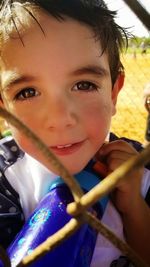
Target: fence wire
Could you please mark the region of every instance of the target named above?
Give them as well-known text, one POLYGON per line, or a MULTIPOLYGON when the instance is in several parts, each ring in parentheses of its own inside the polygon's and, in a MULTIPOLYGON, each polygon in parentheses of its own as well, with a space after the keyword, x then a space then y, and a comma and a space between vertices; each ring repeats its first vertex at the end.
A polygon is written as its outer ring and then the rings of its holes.
POLYGON ((122 59, 123 64, 125 68, 125 81, 124 86, 119 95, 118 99, 117 108, 117 114, 113 117, 111 130, 119 136, 124 136, 128 138, 135 139, 143 143, 145 142, 145 136, 147 116, 148 115, 144 105, 144 90, 146 85, 150 83, 150 78, 149 74, 150 70, 150 53, 143 55, 138 50, 138 52, 130 50, 130 53, 125 54, 122 59))
MULTIPOLYGON (((126 76, 124 88, 120 93, 117 106, 117 115, 113 119, 111 130, 119 136, 127 136, 125 137, 136 139, 144 143, 144 139, 146 127, 147 112, 144 106, 143 92, 145 87, 150 81, 149 75, 150 63, 150 54, 145 55, 137 54, 133 50, 133 53, 127 54, 123 57, 122 61, 125 68, 126 76)), ((142 164, 147 163, 150 157, 150 144, 140 155, 126 163, 123 167, 119 168, 112 174, 103 180, 106 185, 105 193, 108 193, 112 188, 107 181, 111 181, 116 179, 116 183, 121 179, 126 177, 126 176, 133 168, 137 168, 142 164)), ((122 241, 119 241, 116 236, 111 236, 107 229, 104 229, 104 231, 112 243, 115 238, 114 245, 120 244, 118 246, 125 254, 129 256, 133 263, 135 263, 135 266, 147 266, 126 244, 118 243, 122 241)), ((90 225, 101 232, 103 231, 103 225, 99 222, 97 222, 95 218, 91 218, 91 215, 86 212, 86 208, 81 212, 80 217, 84 216, 83 221, 87 221, 90 225)), ((1 259, 5 262, 5 266, 10 266, 9 260, 4 250, 0 248, 0 255, 1 259)), ((22 261, 18 266, 27 266, 37 258, 34 254, 30 255, 26 262, 22 261)), ((79 203, 82 199, 82 194, 79 187, 79 191, 75 193, 75 201, 77 197, 79 203)), ((1 110, 1 116, 5 118, 5 119, 9 117, 10 123, 13 118, 10 118, 6 111, 1 110)), ((69 184, 74 180, 70 177, 69 184)), ((96 194, 96 190, 93 194, 93 199, 96 194)), ((65 170, 62 176, 63 178, 65 172, 68 175, 65 170)), ((28 134, 28 137, 31 138, 31 134, 28 134)), ((100 196, 100 187, 99 189, 99 198, 100 196)), ((43 254, 41 250, 39 254, 43 254)), ((52 160, 56 161, 55 160, 52 156, 52 160)), ((96 199, 91 201, 92 201, 96 202, 96 199)), ((44 154, 48 157, 47 153, 44 154)), ((42 150, 42 146, 40 149, 42 150)))
MULTIPOLYGON (((19 120, 3 108, 0 108, 0 115, 7 120, 30 139, 32 140, 33 144, 37 147, 50 163, 57 167, 58 173, 61 173, 61 177, 62 177, 69 187, 74 197, 75 202, 70 204, 71 208, 69 210, 69 204, 67 207, 67 211, 76 218, 71 219, 67 224, 35 249, 32 253, 24 257, 17 267, 26 267, 50 251, 62 242, 76 231, 82 224, 86 222, 95 229, 109 239, 112 244, 118 248, 127 256, 136 267, 149 267, 128 245, 120 239, 104 225, 100 222, 97 218, 87 211, 87 207, 88 207, 95 203, 104 195, 109 193, 122 179, 126 179, 131 171, 140 167, 148 163, 150 156, 150 144, 138 155, 132 158, 126 162, 112 173, 110 174, 91 190, 83 196, 79 185, 75 179, 71 176, 49 149, 36 135, 19 120)), ((0 257, 4 263, 4 267, 11 267, 11 264, 6 252, 0 246, 0 257)))

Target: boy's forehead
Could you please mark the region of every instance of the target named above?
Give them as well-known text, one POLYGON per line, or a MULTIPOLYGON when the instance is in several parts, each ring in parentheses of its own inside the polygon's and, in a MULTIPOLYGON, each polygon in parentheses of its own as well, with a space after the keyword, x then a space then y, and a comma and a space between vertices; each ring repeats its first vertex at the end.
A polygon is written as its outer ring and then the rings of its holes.
MULTIPOLYGON (((2 54, 3 59, 10 55, 11 57, 11 49, 15 50, 15 46, 17 51, 24 51, 27 47, 29 45, 34 41, 35 42, 34 46, 37 47, 39 42, 48 39, 49 41, 49 46, 54 49, 56 45, 60 43, 60 49, 62 45, 65 49, 65 45, 70 51, 75 42, 78 48, 82 48, 82 43, 87 44, 89 43, 89 50, 92 44, 93 50, 95 46, 99 52, 99 57, 101 53, 101 47, 100 40, 96 40, 93 32, 91 28, 86 25, 75 20, 70 18, 66 18, 62 21, 59 21, 55 18, 49 15, 42 11, 39 11, 38 22, 32 18, 32 23, 26 27, 18 28, 18 31, 17 31, 8 37, 2 48, 2 54), (3 58, 3 53, 5 55, 3 58), (70 46, 67 44, 70 43, 70 46)), ((42 50, 42 46, 40 49, 42 50)))
POLYGON ((28 27, 26 32, 22 36, 24 45, 21 43, 19 38, 14 39, 10 37, 4 49, 3 57, 5 62, 2 74, 3 86, 5 87, 13 81, 21 78, 24 73, 28 75, 26 70, 30 68, 28 63, 30 63, 30 67, 32 73, 34 69, 40 70, 40 66, 35 62, 43 63, 44 68, 51 69, 57 67, 57 71, 62 69, 74 74, 78 75, 86 73, 90 73, 96 75, 105 75, 109 70, 108 61, 106 55, 102 56, 99 41, 94 40, 93 33, 88 27, 72 19, 66 18, 66 20, 61 22, 50 16, 42 12, 39 22, 44 32, 44 35, 36 22, 34 22, 32 28, 28 27), (103 63, 103 58, 105 59, 103 63))
MULTIPOLYGON (((6 30, 4 35, 4 39, 2 49, 8 43, 13 45, 13 41, 18 40, 20 40, 23 46, 25 45, 23 40, 31 36, 31 38, 36 35, 39 38, 43 38, 47 36, 49 34, 53 35, 53 37, 58 36, 58 31, 60 36, 63 35, 64 30, 69 31, 70 31, 70 28, 77 33, 78 33, 78 37, 80 34, 84 35, 84 31, 89 38, 89 31, 90 33, 90 38, 93 38, 94 34, 91 29, 91 28, 86 25, 75 20, 69 17, 64 17, 64 19, 63 20, 59 20, 51 15, 48 14, 42 10, 37 10, 39 11, 34 14, 33 13, 33 17, 29 14, 24 12, 21 17, 18 18, 18 21, 12 21, 10 25, 6 30), (22 17, 24 18, 22 21, 22 17), (49 25, 48 27, 46 26, 49 25)), ((69 38, 69 36, 65 36, 65 38, 69 38)))

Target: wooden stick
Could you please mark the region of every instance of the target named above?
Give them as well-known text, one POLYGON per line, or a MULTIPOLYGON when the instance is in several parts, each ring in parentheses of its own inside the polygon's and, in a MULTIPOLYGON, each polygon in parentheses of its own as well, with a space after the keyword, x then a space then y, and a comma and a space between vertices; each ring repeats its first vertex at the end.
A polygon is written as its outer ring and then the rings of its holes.
MULTIPOLYGON (((149 31, 150 29, 150 15, 146 10, 139 2, 140 1, 134 0, 124 0, 124 1, 130 8, 141 21, 146 27, 149 31)), ((149 2, 148 0, 147 2, 149 2)))
POLYGON ((11 114, 4 109, 0 108, 0 115, 10 122, 14 126, 25 134, 29 138, 33 141, 33 142, 45 156, 58 170, 64 180, 70 188, 73 194, 74 198, 77 203, 73 203, 79 206, 81 205, 80 209, 81 215, 73 219, 60 230, 48 239, 42 244, 38 247, 29 255, 25 257, 22 262, 16 267, 27 266, 36 259, 42 256, 47 252, 59 244, 73 233, 80 227, 83 222, 87 221, 92 227, 97 229, 100 232, 106 237, 117 247, 122 251, 128 255, 137 267, 147 267, 129 246, 120 240, 107 228, 85 210, 87 207, 93 205, 99 198, 101 196, 105 195, 113 189, 120 179, 124 178, 131 170, 140 166, 148 162, 149 157, 150 147, 148 146, 138 157, 132 158, 129 162, 125 163, 123 167, 119 167, 114 173, 110 175, 101 182, 101 185, 97 185, 94 189, 89 192, 82 198, 83 193, 79 185, 75 180, 61 164, 57 159, 50 151, 44 143, 30 130, 20 121, 11 114), (115 179, 115 182, 111 181, 115 179), (112 180, 112 175, 114 177, 112 180))
POLYGON ((129 173, 133 171, 133 170, 145 165, 146 164, 150 161, 150 144, 148 144, 148 146, 140 153, 138 155, 131 158, 123 164, 110 174, 97 185, 88 192, 87 194, 83 195, 78 203, 75 202, 68 205, 67 210, 67 212, 73 216, 76 216, 82 212, 82 210, 88 209, 90 206, 94 204, 100 199, 104 196, 109 194, 116 186, 122 179, 126 179, 129 173))
POLYGON ((72 192, 75 202, 76 201, 80 200, 79 199, 83 194, 83 192, 78 183, 74 178, 61 163, 58 159, 50 150, 40 138, 39 139, 35 133, 34 133, 24 124, 17 118, 9 112, 6 110, 0 107, 0 116, 4 118, 10 122, 8 123, 10 123, 19 130, 32 141, 33 141, 33 143, 45 157, 49 163, 53 165, 66 183, 72 192))

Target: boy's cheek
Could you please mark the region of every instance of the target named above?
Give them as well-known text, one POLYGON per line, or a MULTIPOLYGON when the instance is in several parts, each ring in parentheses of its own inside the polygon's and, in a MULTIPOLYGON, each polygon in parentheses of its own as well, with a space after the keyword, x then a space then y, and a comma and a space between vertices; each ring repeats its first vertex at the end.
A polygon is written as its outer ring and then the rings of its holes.
POLYGON ((24 131, 19 130, 11 125, 9 123, 9 127, 11 131, 13 137, 21 149, 26 152, 30 154, 31 154, 30 152, 34 151, 35 147, 35 146, 30 138, 25 136, 26 135, 22 132, 24 131))
POLYGON ((10 125, 12 124, 9 124, 10 129, 13 137, 17 143, 20 147, 20 148, 24 150, 24 147, 26 142, 24 142, 26 138, 23 133, 20 133, 22 132, 18 130, 14 127, 10 125))
POLYGON ((21 132, 17 130, 13 127, 11 127, 11 131, 14 138, 17 143, 22 150, 29 155, 39 161, 47 167, 49 166, 49 165, 45 158, 38 148, 34 144, 32 140, 31 140, 22 133, 19 133, 21 132))

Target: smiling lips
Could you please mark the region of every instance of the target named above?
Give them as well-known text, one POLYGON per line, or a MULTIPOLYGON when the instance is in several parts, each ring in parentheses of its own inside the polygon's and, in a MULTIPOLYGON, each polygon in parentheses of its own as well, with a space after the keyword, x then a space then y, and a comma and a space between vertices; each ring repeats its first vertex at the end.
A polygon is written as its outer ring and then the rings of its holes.
POLYGON ((56 155, 60 155, 63 156, 71 154, 75 152, 83 145, 84 141, 81 141, 81 142, 70 144, 62 145, 54 146, 50 147, 51 151, 55 153, 56 155))

